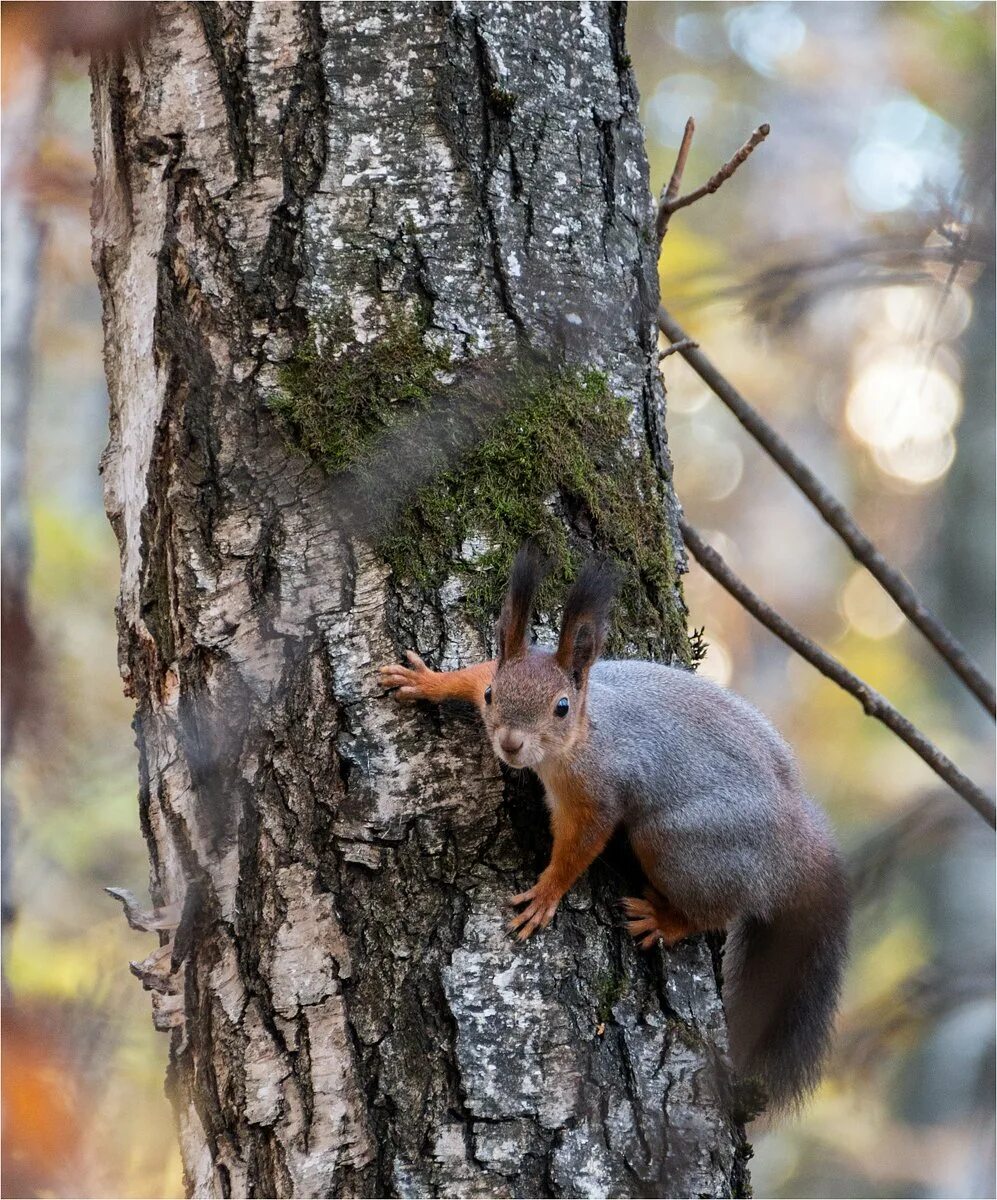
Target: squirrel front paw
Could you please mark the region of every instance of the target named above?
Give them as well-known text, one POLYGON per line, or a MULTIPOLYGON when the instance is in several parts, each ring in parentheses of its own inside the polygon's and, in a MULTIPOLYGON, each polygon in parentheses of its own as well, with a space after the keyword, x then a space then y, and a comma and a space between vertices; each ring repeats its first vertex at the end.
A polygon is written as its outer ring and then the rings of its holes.
POLYGON ((379 668, 380 683, 383 688, 395 689, 395 698, 408 702, 434 699, 436 690, 434 685, 439 673, 428 668, 420 657, 413 650, 407 650, 404 655, 412 666, 407 667, 400 664, 387 664, 379 668))
POLYGON ((510 931, 515 933, 518 940, 523 941, 529 937, 539 928, 546 928, 554 916, 564 892, 545 882, 541 878, 533 888, 510 898, 509 903, 514 906, 522 904, 528 905, 510 920, 507 927, 510 931))

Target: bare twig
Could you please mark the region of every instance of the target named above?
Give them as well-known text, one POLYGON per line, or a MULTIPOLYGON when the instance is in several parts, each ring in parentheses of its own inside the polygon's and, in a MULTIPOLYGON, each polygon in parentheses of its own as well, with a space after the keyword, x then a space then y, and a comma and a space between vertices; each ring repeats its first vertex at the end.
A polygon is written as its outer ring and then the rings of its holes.
MULTIPOLYGON (((701 187, 682 196, 669 195, 677 174, 680 182, 688 151, 687 140, 691 143, 692 131, 690 118, 676 164, 672 179, 659 207, 657 226, 659 240, 664 235, 670 216, 675 212, 694 203, 707 195, 715 193, 736 171, 769 134, 770 126, 764 123, 756 129, 746 143, 701 187)), ((679 187, 675 184, 676 193, 679 187)))
POLYGON ((880 694, 789 623, 752 591, 729 567, 719 554, 704 542, 693 528, 681 519, 680 526, 685 543, 699 563, 761 623, 826 676, 859 700, 866 714, 879 720, 916 752, 928 766, 962 797, 993 827, 997 827, 997 811, 993 800, 966 776, 939 750, 880 694))
MULTIPOLYGON (((858 526, 848 512, 782 438, 729 382, 700 350, 685 346, 679 351, 692 368, 815 506, 827 524, 840 536, 857 560, 864 565, 945 660, 956 674, 992 715, 997 714, 997 698, 994 688, 957 640, 923 602, 901 573, 891 565, 858 526)), ((688 342, 687 335, 662 306, 658 309, 659 326, 673 344, 688 342)))
POLYGON ((660 351, 658 356, 659 362, 672 355, 686 349, 697 349, 699 344, 691 339, 685 338, 678 342, 672 344, 660 351))
POLYGON ((660 242, 666 232, 671 210, 670 205, 678 196, 695 128, 694 120, 691 116, 687 121, 671 178, 660 198, 656 223, 657 235, 660 242))

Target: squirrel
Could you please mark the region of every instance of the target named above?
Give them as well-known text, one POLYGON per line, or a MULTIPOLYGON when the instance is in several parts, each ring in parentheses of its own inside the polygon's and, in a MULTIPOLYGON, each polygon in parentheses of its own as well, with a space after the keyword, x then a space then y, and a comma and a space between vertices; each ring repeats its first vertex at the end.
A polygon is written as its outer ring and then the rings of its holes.
POLYGON ((740 1074, 760 1080, 773 1108, 797 1105, 816 1086, 829 1045, 847 951, 850 903, 843 863, 824 814, 806 794, 791 749, 765 717, 744 699, 690 670, 647 661, 601 659, 617 582, 611 567, 591 559, 566 595, 557 648, 552 654, 527 644, 533 602, 546 567, 536 547, 526 542, 516 557, 497 628, 497 659, 448 672, 431 671, 414 651, 407 651, 408 665, 381 666, 380 682, 404 702, 465 700, 478 706, 494 754, 509 767, 534 771, 543 784, 554 838, 551 861, 532 888, 510 899, 519 909, 509 927, 522 940, 549 924, 565 894, 623 826, 649 884, 643 896, 622 899, 628 930, 645 950, 662 943, 668 948, 699 932, 727 930, 722 974, 732 1058, 740 1074))

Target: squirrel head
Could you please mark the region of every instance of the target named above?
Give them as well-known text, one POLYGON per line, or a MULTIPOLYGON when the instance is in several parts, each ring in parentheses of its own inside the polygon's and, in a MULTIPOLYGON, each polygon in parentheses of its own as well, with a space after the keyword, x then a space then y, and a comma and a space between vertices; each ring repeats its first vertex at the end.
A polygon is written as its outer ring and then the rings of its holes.
POLYGON ((589 671, 601 653, 608 628, 609 613, 616 588, 615 574, 605 565, 594 561, 587 562, 566 596, 558 646, 554 653, 532 649, 526 641, 534 597, 548 567, 532 543, 523 543, 515 561, 497 629, 498 664, 492 684, 485 693, 485 724, 495 755, 512 767, 539 769, 545 762, 566 758, 586 728, 585 712, 589 671))

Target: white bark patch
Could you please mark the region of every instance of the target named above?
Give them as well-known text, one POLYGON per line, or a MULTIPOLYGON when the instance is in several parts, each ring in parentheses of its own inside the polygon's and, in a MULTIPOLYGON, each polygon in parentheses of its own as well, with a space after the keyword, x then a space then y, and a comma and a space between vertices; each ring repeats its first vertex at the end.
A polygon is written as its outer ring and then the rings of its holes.
POLYGON ((277 871, 278 889, 286 905, 284 920, 279 927, 268 955, 273 1004, 277 1012, 286 1017, 294 1017, 301 1008, 318 1004, 340 990, 340 981, 349 977, 352 971, 348 948, 339 926, 331 896, 317 891, 315 877, 300 863, 277 871))
POLYGON ((290 1065, 275 1043, 271 1033, 263 1022, 258 1003, 254 1000, 248 1005, 242 1025, 245 1041, 244 1078, 246 1098, 245 1117, 250 1124, 274 1125, 283 1110, 283 1095, 281 1085, 290 1073, 290 1065))
POLYGON ((580 1073, 575 1034, 566 1013, 550 1003, 550 980, 573 974, 574 961, 561 942, 548 937, 520 944, 512 942, 506 929, 501 897, 485 892, 474 896, 461 947, 454 952, 450 966, 444 970, 443 979, 447 1000, 458 1026, 458 1055, 465 1084, 468 1109, 475 1117, 496 1120, 534 1115, 546 1128, 561 1128, 577 1110, 580 1073))
POLYGON ((194 1104, 189 1102, 179 1110, 179 1130, 181 1151, 189 1194, 196 1198, 216 1196, 213 1158, 208 1147, 206 1134, 194 1104))
POLYGON ((305 1014, 311 1062, 312 1117, 304 1147, 297 1143, 288 1147, 289 1164, 296 1182, 296 1194, 306 1196, 329 1195, 335 1173, 344 1166, 361 1167, 372 1161, 374 1152, 368 1125, 365 1100, 357 1088, 352 1068, 352 1049, 349 1038, 344 1005, 340 996, 331 996, 322 1003, 308 1009, 305 1014))
MULTIPOLYGON (((161 246, 165 223, 165 199, 161 185, 147 172, 132 180, 132 197, 135 215, 133 233, 123 247, 124 258, 118 284, 121 308, 115 331, 118 382, 115 426, 104 459, 105 504, 110 517, 121 521, 121 608, 125 619, 133 626, 140 627, 139 596, 141 557, 140 521, 147 499, 146 482, 155 434, 164 402, 165 382, 157 366, 153 348, 153 323, 150 316, 155 312, 157 254, 161 246)), ((116 180, 108 180, 104 190, 116 186, 116 180)))
POLYGON ((231 943, 226 940, 222 953, 212 969, 211 976, 211 989, 217 997, 229 1021, 234 1025, 239 1024, 246 1006, 246 992, 239 969, 238 957, 231 943))

